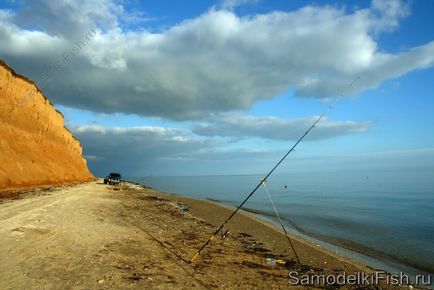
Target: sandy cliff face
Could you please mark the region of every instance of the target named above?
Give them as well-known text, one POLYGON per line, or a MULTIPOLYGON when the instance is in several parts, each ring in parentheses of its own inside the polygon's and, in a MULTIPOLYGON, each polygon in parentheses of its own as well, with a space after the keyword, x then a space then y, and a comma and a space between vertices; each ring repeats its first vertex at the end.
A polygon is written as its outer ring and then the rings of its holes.
POLYGON ((17 74, 0 59, 0 189, 12 187, 25 187, 39 185, 58 184, 90 180, 94 178, 89 171, 85 160, 82 156, 82 149, 80 144, 64 126, 64 118, 42 94, 37 88, 33 82, 28 80, 24 77, 17 74))

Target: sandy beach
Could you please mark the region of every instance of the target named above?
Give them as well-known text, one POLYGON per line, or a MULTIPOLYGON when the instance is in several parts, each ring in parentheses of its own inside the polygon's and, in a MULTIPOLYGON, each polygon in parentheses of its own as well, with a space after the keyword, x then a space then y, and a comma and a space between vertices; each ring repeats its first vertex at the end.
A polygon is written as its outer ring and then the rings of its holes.
MULTIPOLYGON (((222 221, 230 214, 231 210, 213 202, 197 200, 162 193, 126 182, 121 186, 106 186, 100 180, 82 184, 30 190, 23 194, 2 192, 0 211, 0 289, 208 289, 268 289, 307 288, 303 285, 289 286, 289 272, 296 272, 300 275, 304 274, 333 275, 363 272, 370 274, 373 270, 309 242, 293 237, 295 247, 301 259, 301 265, 296 263, 285 236, 275 227, 257 219, 252 214, 244 213, 236 216, 223 232, 227 232, 226 237, 218 236, 202 253, 195 263, 188 263, 192 256, 222 221), (266 257, 287 260, 286 267, 270 267, 265 264, 266 257)), ((373 285, 315 285, 308 288, 348 289, 378 289, 373 285)), ((382 284, 380 288, 393 288, 382 284)))

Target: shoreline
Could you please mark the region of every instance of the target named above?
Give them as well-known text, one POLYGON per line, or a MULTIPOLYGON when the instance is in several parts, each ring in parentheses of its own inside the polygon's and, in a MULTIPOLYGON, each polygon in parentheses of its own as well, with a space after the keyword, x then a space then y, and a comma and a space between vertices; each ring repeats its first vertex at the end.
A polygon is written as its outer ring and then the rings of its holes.
MULTIPOLYGON (((284 236, 279 223, 275 222, 262 218, 260 213, 254 213, 247 209, 241 208, 239 213, 248 217, 252 219, 256 222, 260 223, 270 228, 275 231, 280 235, 284 236)), ((320 247, 319 249, 325 251, 323 252, 334 257, 338 259, 342 259, 344 262, 348 262, 352 264, 357 267, 363 268, 370 267, 370 266, 363 264, 356 260, 351 259, 351 258, 334 252, 330 250, 319 245, 320 247)), ((295 235, 294 233, 288 231, 288 235, 291 241, 296 240, 301 243, 305 243, 310 246, 314 247, 318 247, 318 244, 315 244, 315 241, 311 241, 306 239, 302 236, 295 235)), ((217 206, 223 206, 217 202, 217 206)), ((231 210, 235 208, 227 207, 231 210)), ((317 240, 320 242, 324 242, 325 241, 317 240)), ((381 270, 380 268, 376 270, 381 270)))
MULTIPOLYGON (((384 270, 382 269, 375 269, 372 267, 350 257, 334 252, 329 249, 325 248, 318 244, 315 244, 315 242, 306 239, 301 236, 294 235, 292 232, 288 232, 291 241, 296 241, 307 246, 314 248, 343 262, 348 263, 362 270, 366 271, 366 269, 373 270, 384 270)), ((271 221, 261 218, 261 213, 253 212, 247 209, 241 208, 239 212, 237 213, 247 218, 252 220, 254 223, 258 223, 269 228, 277 234, 285 238, 285 236, 280 227, 280 225, 276 224, 271 221)), ((205 204, 209 204, 226 209, 231 212, 236 208, 223 204, 216 200, 204 199, 200 199, 192 198, 181 195, 174 193, 166 193, 155 190, 163 195, 167 195, 170 197, 175 197, 184 201, 188 204, 189 201, 200 202, 205 204)), ((317 240, 320 242, 324 242, 325 241, 317 240)))
MULTIPOLYGON (((301 239, 310 241, 314 243, 319 243, 327 247, 329 251, 338 250, 346 253, 344 255, 361 263, 370 267, 384 269, 389 272, 394 273, 404 272, 412 274, 418 273, 433 275, 434 273, 434 269, 421 267, 418 265, 414 265, 410 262, 404 259, 399 258, 363 245, 348 240, 335 238, 330 236, 309 232, 301 228, 287 220, 282 219, 295 229, 287 228, 287 231, 296 236, 300 236, 301 239)), ((280 226, 277 222, 272 220, 275 216, 259 210, 248 208, 243 208, 244 211, 251 213, 269 222, 280 230, 280 226)))
MULTIPOLYGON (((293 229, 286 227, 289 236, 291 240, 298 240, 298 242, 306 243, 313 247, 320 246, 327 253, 351 263, 358 267, 379 270, 383 270, 389 273, 405 273, 413 276, 419 274, 434 276, 434 272, 430 269, 422 268, 417 265, 413 265, 407 261, 350 241, 331 237, 324 235, 307 232, 303 229, 284 219, 293 229)), ((274 220, 275 216, 260 210, 249 208, 241 208, 238 213, 253 219, 257 222, 261 223, 271 228, 283 236, 285 236, 279 224, 274 220)), ((154 190, 170 196, 176 196, 183 199, 200 201, 213 204, 233 211, 236 207, 231 205, 227 205, 224 201, 212 198, 207 198, 203 199, 190 197, 175 193, 166 193, 154 188, 154 190)))
MULTIPOLYGON (((375 270, 383 270, 381 269, 375 269, 349 257, 334 252, 302 237, 295 235, 292 233, 288 233, 291 240, 314 249, 341 261, 352 265, 360 270, 365 271, 369 269, 368 271, 375 270)), ((168 193, 162 192, 156 189, 152 189, 156 194, 160 194, 172 200, 181 201, 188 205, 193 204, 192 208, 199 205, 200 207, 209 208, 209 205, 224 209, 230 214, 235 208, 221 203, 215 200, 202 199, 192 198, 174 193, 168 193)), ((268 228, 282 238, 286 239, 282 229, 272 222, 261 218, 258 213, 254 213, 242 208, 238 213, 241 217, 251 220, 252 223, 256 223, 268 228)), ((202 213, 198 216, 209 219, 209 214, 202 213)), ((228 215, 221 214, 221 218, 226 218, 228 215)), ((237 230, 242 230, 242 228, 237 228, 237 230)), ((214 226, 218 226, 218 224, 214 224, 214 226)), ((196 211, 192 214, 195 215, 196 211)))
MULTIPOLYGON (((314 243, 318 243, 333 253, 337 251, 346 257, 371 268, 382 269, 390 273, 398 273, 402 272, 413 275, 421 274, 434 276, 430 269, 420 268, 415 265, 414 266, 406 260, 398 258, 365 246, 346 240, 341 240, 331 237, 319 234, 303 233, 297 232, 287 228, 287 231, 293 235, 300 236, 301 239, 314 243)), ((280 227, 278 223, 271 221, 267 215, 263 215, 264 220, 268 221, 273 224, 274 222, 276 227, 280 227)), ((261 216, 261 213, 256 215, 261 216)))
MULTIPOLYGON (((389 270, 393 269, 400 270, 397 274, 404 273, 413 281, 414 276, 420 274, 433 276, 431 273, 408 266, 400 264, 404 269, 395 268, 376 257, 369 256, 351 249, 344 248, 338 245, 335 245, 327 241, 320 240, 303 234, 297 235, 292 232, 288 232, 291 241, 297 243, 303 247, 311 248, 314 254, 320 253, 326 256, 331 257, 336 260, 339 264, 348 266, 351 268, 350 272, 355 270, 360 273, 367 273, 384 272, 393 275, 397 273, 389 270), (377 266, 369 264, 364 259, 360 259, 360 255, 374 260, 383 264, 383 266, 377 266), (344 251, 335 251, 336 248, 344 251), (351 255, 344 252, 351 252, 351 255), (410 269, 410 271, 405 270, 410 269)), ((168 193, 162 192, 156 189, 152 189, 157 193, 176 201, 180 200, 184 203, 189 204, 198 204, 202 203, 201 207, 207 207, 210 205, 224 209, 230 213, 236 208, 231 206, 224 204, 217 200, 213 199, 201 199, 188 197, 175 193, 168 193)), ((286 238, 279 224, 263 217, 259 212, 252 212, 247 209, 242 208, 237 214, 251 220, 254 223, 268 228, 283 239, 283 244, 287 243, 286 238)), ((433 285, 427 286, 415 286, 414 287, 422 289, 433 289, 433 285)), ((207 214, 200 215, 200 217, 207 218, 207 214)), ((213 224, 214 228, 220 224, 213 224)), ((250 232, 246 228, 245 232, 250 232)), ((228 215, 224 215, 225 219, 228 215)), ((198 246, 202 246, 199 242, 198 246)), ((303 264, 303 260, 300 262, 303 264)))

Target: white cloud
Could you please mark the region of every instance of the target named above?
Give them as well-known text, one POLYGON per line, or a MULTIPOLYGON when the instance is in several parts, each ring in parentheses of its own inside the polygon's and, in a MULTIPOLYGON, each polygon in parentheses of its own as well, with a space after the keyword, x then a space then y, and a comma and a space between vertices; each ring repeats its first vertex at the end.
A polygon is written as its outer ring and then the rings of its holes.
MULTIPOLYGON (((204 124, 197 125, 193 128, 193 132, 199 135, 208 136, 234 137, 237 138, 248 138, 257 137, 266 139, 283 140, 297 140, 314 122, 318 116, 287 120, 271 116, 265 117, 247 116, 233 113, 215 116, 212 121, 204 124)), ((365 132, 372 123, 365 121, 358 122, 356 121, 331 121, 324 117, 306 138, 308 140, 315 140, 326 139, 338 136, 365 132)))
POLYGON ((348 13, 344 9, 328 6, 308 6, 292 12, 271 12, 266 14, 241 17, 232 11, 212 9, 199 17, 182 22, 161 32, 127 30, 120 19, 128 13, 123 6, 110 0, 90 1, 56 1, 40 0, 26 6, 13 16, 10 11, 0 10, 0 55, 18 71, 25 74, 38 82, 52 64, 91 28, 95 28, 98 33, 62 72, 57 74, 54 80, 42 88, 53 102, 69 106, 107 113, 120 112, 182 120, 204 118, 215 113, 246 109, 259 100, 269 100, 293 87, 299 96, 322 98, 334 96, 340 93, 353 94, 376 87, 387 79, 398 77, 413 70, 429 67, 434 64, 434 41, 396 54, 388 53, 379 48, 376 39, 381 32, 395 29, 400 19, 407 14, 408 7, 399 1, 384 2, 374 1, 371 8, 348 13), (359 75, 360 79, 350 90, 347 85, 359 75))
POLYGON ((250 4, 255 4, 259 2, 259 0, 222 0, 221 3, 221 7, 225 9, 231 9, 236 7, 239 6, 250 4))
POLYGON ((381 15, 376 20, 375 25, 377 30, 385 29, 386 30, 390 30, 396 28, 399 24, 399 20, 404 17, 408 16, 410 13, 408 2, 407 3, 397 0, 372 0, 372 12, 381 15))

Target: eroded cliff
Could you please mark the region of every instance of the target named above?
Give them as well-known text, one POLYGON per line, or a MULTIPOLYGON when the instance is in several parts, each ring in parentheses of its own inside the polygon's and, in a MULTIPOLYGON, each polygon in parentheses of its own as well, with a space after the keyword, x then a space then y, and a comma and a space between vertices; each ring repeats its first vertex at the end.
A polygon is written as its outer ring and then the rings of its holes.
POLYGON ((70 183, 90 180, 94 178, 87 167, 86 161, 82 156, 82 148, 79 142, 64 126, 64 118, 42 94, 33 82, 20 75, 16 74, 6 63, 0 60, 0 189, 7 188, 70 183))

